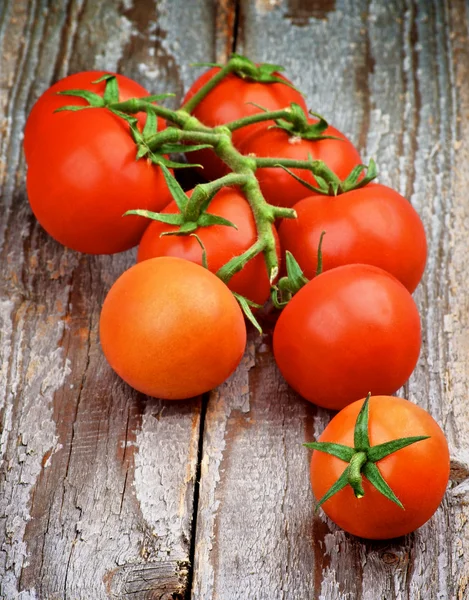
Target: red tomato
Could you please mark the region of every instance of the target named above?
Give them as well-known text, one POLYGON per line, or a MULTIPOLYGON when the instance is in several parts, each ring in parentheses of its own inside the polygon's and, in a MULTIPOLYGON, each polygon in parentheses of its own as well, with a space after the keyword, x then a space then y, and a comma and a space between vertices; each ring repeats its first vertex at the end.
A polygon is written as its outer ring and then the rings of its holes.
MULTIPOLYGON (((232 258, 243 253, 256 241, 257 235, 255 223, 250 206, 241 192, 235 188, 222 188, 215 196, 209 205, 208 213, 220 216, 234 223, 238 228, 219 225, 199 228, 196 233, 203 242, 206 252, 209 271, 215 273, 232 258)), ((165 231, 175 231, 177 227, 158 222, 152 221, 141 240, 138 253, 138 262, 158 256, 176 256, 202 265, 202 248, 194 236, 160 236, 165 231)), ((246 264, 244 268, 230 279, 227 286, 232 290, 259 304, 264 304, 270 293, 270 285, 264 258, 261 253, 246 264)), ((174 200, 162 211, 166 213, 175 213, 179 210, 174 200)), ((273 226, 274 234, 277 240, 277 233, 273 226)))
POLYGON ((366 187, 335 196, 311 196, 300 201, 294 206, 298 219, 284 219, 279 230, 282 248, 291 252, 308 278, 313 278, 316 272, 318 247, 321 232, 326 231, 322 244, 323 271, 347 264, 360 263, 375 265, 389 272, 402 282, 412 294, 424 273, 427 251, 425 231, 419 216, 410 203, 398 193, 390 188, 379 184, 370 184, 366 187))
MULTIPOLYGON (((424 524, 434 513, 442 500, 449 478, 449 455, 447 442, 438 424, 425 410, 401 398, 385 396, 371 396, 369 406, 369 437, 371 447, 399 438, 414 436, 430 436, 429 438, 410 445, 376 462, 380 473, 404 506, 404 510, 381 494, 362 476, 364 496, 358 500, 349 485, 335 494, 322 505, 323 510, 335 523, 348 532, 361 537, 372 539, 386 539, 401 536, 411 532, 424 524)), ((314 450, 311 462, 311 482, 315 497, 319 500, 337 480, 346 468, 347 463, 333 456, 314 450)), ((353 447, 355 422, 364 400, 359 400, 348 406, 334 417, 319 438, 319 442, 331 442, 353 447)))
POLYGON ((354 264, 336 268, 322 274, 311 281, 296 294, 280 315, 274 331, 273 345, 275 360, 286 381, 303 397, 318 405, 337 410, 364 396, 370 391, 374 394, 392 394, 405 383, 417 363, 421 342, 419 313, 412 297, 403 285, 388 273, 374 266, 354 264))
MULTIPOLYGON (((288 107, 293 102, 298 104, 307 112, 305 101, 301 93, 286 85, 279 83, 261 83, 242 78, 234 74, 229 74, 199 103, 192 113, 196 117, 207 126, 213 127, 261 112, 253 103, 257 104, 271 111, 288 107)), ((191 153, 188 157, 190 162, 203 164, 204 168, 203 175, 211 181, 229 172, 226 166, 211 149, 191 153)), ((185 96, 183 104, 187 102, 196 92, 220 70, 217 66, 205 73, 195 81, 185 96)), ((256 124, 241 128, 233 132, 232 140, 237 148, 244 138, 260 126, 256 124)), ((289 80, 279 73, 275 73, 276 76, 287 81, 289 80)))
MULTIPOLYGON (((243 140, 239 147, 240 153, 261 157, 279 157, 297 160, 308 160, 309 156, 314 160, 321 160, 342 180, 348 176, 354 167, 362 163, 357 149, 341 132, 330 125, 322 134, 337 137, 341 139, 308 140, 293 136, 283 129, 277 128, 270 129, 264 126, 243 140)), ((279 206, 291 207, 303 198, 314 194, 284 170, 278 167, 258 168, 256 173, 264 198, 271 204, 279 206)), ((294 173, 312 185, 318 185, 311 172, 303 169, 291 169, 294 173)), ((318 122, 310 118, 309 123, 318 122)))
POLYGON ((103 351, 112 368, 130 385, 142 393, 165 399, 184 399, 209 391, 223 382, 235 369, 242 358, 246 342, 246 330, 242 312, 228 288, 211 272, 191 262, 170 256, 143 261, 128 270, 114 283, 105 300, 100 319, 100 335, 103 351))
MULTIPOLYGON (((98 71, 88 71, 70 75, 55 83, 42 94, 34 105, 28 117, 25 128, 23 145, 28 165, 34 148, 38 146, 41 152, 45 146, 50 145, 52 139, 48 128, 58 120, 63 118, 59 113, 53 113, 56 109, 69 105, 84 106, 88 104, 84 99, 77 97, 57 95, 61 91, 81 89, 91 91, 102 96, 107 82, 91 83, 104 75, 113 73, 98 71)), ((116 74, 119 91, 119 100, 124 101, 134 97, 141 97, 149 95, 147 91, 137 83, 122 75, 116 74)), ((160 121, 159 125, 164 128, 164 122, 160 121)), ((63 134, 66 130, 64 125, 63 134)))
MULTIPOLYGON (((27 190, 31 207, 38 221, 51 236, 64 245, 78 251, 95 254, 110 254, 126 250, 137 245, 149 221, 139 216, 121 217, 127 210, 140 208, 155 211, 161 210, 171 199, 161 170, 145 160, 135 160, 136 146, 130 134, 128 124, 105 108, 92 108, 80 111, 51 113, 55 104, 49 107, 48 97, 37 102, 38 111, 43 111, 43 125, 47 131, 47 145, 40 140, 36 145, 30 145, 27 179, 27 190)), ((36 131, 38 135, 46 135, 41 128, 41 114, 32 112, 33 121, 27 129, 28 137, 36 131)), ((69 99, 64 103, 73 103, 75 99, 69 99)), ((59 97, 63 103, 65 97, 59 97)))

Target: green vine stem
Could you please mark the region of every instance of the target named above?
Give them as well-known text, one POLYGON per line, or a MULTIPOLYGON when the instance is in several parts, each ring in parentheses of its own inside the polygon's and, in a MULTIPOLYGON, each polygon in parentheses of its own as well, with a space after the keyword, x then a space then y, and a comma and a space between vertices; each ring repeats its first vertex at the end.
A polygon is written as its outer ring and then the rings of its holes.
MULTIPOLYGON (((307 124, 307 117, 298 105, 293 104, 285 109, 270 112, 266 111, 214 128, 206 126, 190 113, 205 96, 224 78, 231 73, 252 81, 289 83, 278 77, 277 72, 283 69, 279 66, 266 64, 258 65, 244 57, 234 53, 228 63, 198 90, 196 94, 178 110, 172 110, 154 103, 159 97, 134 98, 121 102, 115 101, 119 94, 112 77, 107 83, 106 98, 90 97, 89 103, 102 105, 128 121, 137 146, 137 158, 144 158, 164 167, 189 166, 169 161, 166 156, 173 152, 181 152, 210 147, 232 172, 228 175, 216 181, 196 186, 191 198, 182 199, 184 210, 178 234, 189 234, 195 231, 203 213, 216 192, 223 186, 237 185, 244 194, 251 207, 257 230, 257 239, 247 251, 232 259, 216 273, 225 283, 250 260, 262 252, 265 259, 270 282, 274 282, 278 275, 278 263, 276 243, 272 226, 277 219, 297 217, 293 209, 273 206, 267 203, 263 196, 255 173, 258 168, 277 167, 309 170, 321 179, 325 167, 321 161, 255 157, 242 155, 234 146, 231 139, 231 132, 246 125, 276 119, 279 123, 307 124), (140 112, 148 114, 145 128, 141 132, 133 115, 140 112), (157 116, 168 121, 171 125, 161 131, 157 130, 157 116)), ((80 110, 87 107, 66 107, 70 110, 80 110)), ((328 124, 321 119, 320 124, 322 129, 328 124)), ((77 90, 71 90, 69 95, 77 95, 77 90)), ((185 192, 178 190, 179 198, 185 192)), ((134 211, 135 215, 145 211, 134 211)))

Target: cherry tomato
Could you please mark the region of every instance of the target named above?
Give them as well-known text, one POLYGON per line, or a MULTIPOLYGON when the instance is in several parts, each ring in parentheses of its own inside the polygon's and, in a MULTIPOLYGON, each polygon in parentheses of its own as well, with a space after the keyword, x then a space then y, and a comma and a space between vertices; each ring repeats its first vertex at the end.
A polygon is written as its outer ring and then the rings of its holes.
MULTIPOLYGON (((309 140, 290 135, 287 131, 280 128, 269 128, 265 126, 256 130, 239 144, 240 153, 261 157, 279 157, 297 160, 306 160, 310 157, 314 160, 321 160, 342 180, 348 176, 354 167, 362 163, 358 151, 349 139, 334 127, 330 126, 324 131, 322 135, 333 136, 340 139, 329 139, 309 140)), ((257 169, 256 174, 265 199, 271 204, 279 206, 291 207, 303 198, 314 194, 283 169, 275 167, 257 169)), ((312 185, 317 186, 316 180, 310 171, 302 169, 290 169, 294 173, 312 185)), ((309 123, 314 123, 318 120, 309 119, 309 123)))
POLYGON ((323 271, 351 263, 361 263, 375 265, 389 272, 402 282, 412 294, 424 273, 427 251, 425 231, 419 216, 410 203, 397 192, 388 187, 378 184, 369 184, 362 188, 333 197, 327 196, 310 196, 295 204, 297 219, 284 219, 279 230, 282 248, 291 252, 308 278, 314 277, 317 267, 318 246, 322 230, 326 232, 322 244, 323 271))
POLYGON ((285 379, 301 396, 318 405, 337 410, 366 395, 370 389, 373 394, 392 394, 405 383, 417 363, 421 342, 419 314, 413 298, 404 286, 388 273, 374 266, 353 264, 336 268, 321 274, 303 287, 288 304, 280 316, 274 330, 273 346, 276 363, 285 379))
POLYGON ((124 273, 114 284, 105 299, 100 320, 100 335, 103 351, 112 368, 130 385, 144 394, 165 399, 184 399, 209 391, 223 382, 236 368, 242 357, 246 342, 246 330, 242 312, 228 288, 211 272, 191 262, 172 257, 161 257, 138 263, 124 273))
MULTIPOLYGON (((34 148, 38 147, 40 151, 52 142, 48 128, 59 119, 64 119, 59 113, 54 113, 55 110, 68 105, 84 106, 88 104, 83 98, 77 97, 58 95, 58 92, 80 89, 91 91, 103 97, 106 82, 92 83, 104 75, 113 73, 98 71, 88 71, 70 75, 55 83, 42 94, 34 105, 28 117, 25 127, 23 145, 27 163, 29 163, 34 148)), ((141 97, 149 95, 145 89, 134 81, 120 74, 114 74, 117 79, 120 101, 124 101, 134 97, 141 97)), ((164 122, 160 121, 160 126, 164 127, 164 122)))
MULTIPOLYGON (((349 484, 323 503, 322 508, 331 519, 344 530, 357 536, 372 539, 386 539, 401 536, 411 532, 424 524, 434 513, 442 500, 449 478, 449 455, 447 442, 438 424, 424 409, 402 398, 386 396, 371 396, 369 403, 369 437, 371 447, 399 438, 414 436, 431 436, 426 439, 405 447, 375 463, 384 479, 402 504, 404 510, 384 496, 362 476, 364 496, 358 500, 349 484)), ((346 468, 347 463, 331 455, 314 450, 311 462, 311 482, 315 497, 319 500, 337 480, 346 468)), ((353 447, 355 421, 364 401, 360 400, 349 405, 334 417, 323 432, 318 441, 335 443, 353 447)))
POLYGON ((51 236, 64 245, 78 251, 95 254, 110 254, 126 250, 137 245, 149 221, 139 216, 123 217, 123 213, 131 209, 161 210, 171 199, 161 170, 144 159, 135 160, 136 146, 130 134, 128 123, 104 108, 91 108, 79 111, 67 111, 50 114, 56 104, 49 106, 48 97, 36 104, 44 119, 43 125, 46 129, 41 129, 41 115, 37 112, 32 115, 33 123, 27 130, 31 136, 35 130, 48 139, 46 144, 43 139, 35 145, 30 144, 27 189, 30 205, 38 221, 51 236))
MULTIPOLYGON (((241 192, 235 188, 222 188, 214 197, 207 212, 224 218, 235 224, 237 228, 221 225, 214 225, 200 228, 195 232, 204 245, 209 270, 215 273, 232 258, 241 254, 251 246, 257 238, 256 226, 250 206, 241 192)), ((202 249, 195 236, 161 236, 162 232, 174 231, 178 228, 153 220, 142 237, 139 247, 138 262, 158 256, 176 256, 202 265, 202 249)), ((259 304, 264 304, 270 295, 270 284, 263 254, 260 254, 247 263, 243 269, 229 280, 228 287, 232 290, 259 304)), ((179 210, 174 200, 161 212, 166 213, 175 213, 179 210)), ((274 234, 277 240, 277 233, 273 226, 274 234)))
MULTIPOLYGON (((213 127, 261 112, 254 104, 261 106, 270 111, 286 108, 293 102, 299 105, 307 112, 305 101, 301 93, 285 84, 277 83, 262 83, 242 78, 235 74, 229 74, 199 103, 192 113, 196 117, 207 126, 213 127)), ((207 149, 191 153, 188 157, 190 162, 202 164, 204 168, 203 175, 211 181, 227 173, 227 167, 216 155, 212 150, 207 149)), ((213 67, 195 81, 185 96, 183 104, 189 100, 195 93, 219 71, 219 67, 213 67)), ((258 128, 259 123, 238 129, 232 133, 232 141, 237 148, 243 139, 258 128)), ((286 81, 290 81, 278 72, 276 76, 286 81)))

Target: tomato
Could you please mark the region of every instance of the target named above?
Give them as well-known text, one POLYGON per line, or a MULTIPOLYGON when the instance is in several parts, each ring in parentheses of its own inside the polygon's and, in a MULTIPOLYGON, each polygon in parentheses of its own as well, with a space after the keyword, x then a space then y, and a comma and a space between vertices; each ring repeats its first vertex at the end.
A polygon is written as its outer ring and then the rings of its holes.
POLYGON ((235 369, 242 358, 246 342, 246 330, 242 312, 228 288, 211 272, 191 262, 172 257, 161 257, 138 263, 122 274, 110 290, 103 305, 100 321, 100 338, 103 351, 112 368, 130 385, 144 394, 165 399, 184 399, 209 391, 223 382, 235 369))
MULTIPOLYGON (((293 102, 300 105, 307 113, 307 109, 303 95, 298 91, 282 83, 262 83, 242 78, 235 74, 229 74, 202 100, 192 112, 203 124, 213 127, 261 112, 254 104, 261 106, 270 111, 286 108, 293 102)), ((228 169, 212 150, 207 149, 191 153, 188 157, 190 162, 203 164, 204 169, 203 174, 208 180, 213 180, 227 173, 228 169)), ((195 81, 185 96, 183 104, 187 102, 195 93, 219 71, 219 67, 213 67, 195 81)), ((237 148, 243 139, 258 128, 258 123, 234 131, 231 139, 237 148)), ((279 73, 274 74, 288 83, 288 79, 279 73)))
MULTIPOLYGON (((205 247, 208 268, 215 273, 232 258, 245 252, 258 239, 254 218, 248 202, 238 189, 224 187, 213 197, 207 212, 224 218, 235 224, 237 228, 221 225, 215 225, 199 228, 196 232, 205 247)), ((177 227, 158 222, 152 221, 142 238, 138 252, 138 262, 157 256, 176 256, 202 265, 202 248, 194 236, 161 236, 162 232, 175 231, 177 227)), ((270 295, 270 284, 263 254, 260 254, 247 263, 243 269, 229 280, 228 287, 232 290, 259 304, 264 304, 270 295)), ((174 200, 161 212, 166 213, 175 213, 179 210, 174 200)), ((276 240, 277 234, 274 226, 272 227, 276 240)))
MULTIPOLYGON (((130 134, 128 124, 105 108, 90 108, 85 110, 52 113, 54 102, 49 108, 49 99, 39 100, 35 108, 45 111, 41 115, 33 110, 32 123, 26 131, 25 144, 34 132, 43 137, 34 145, 30 144, 28 155, 27 189, 30 205, 38 221, 51 236, 64 245, 78 251, 95 254, 110 254, 126 250, 137 245, 149 220, 136 216, 122 218, 123 213, 131 209, 161 210, 171 199, 161 170, 143 159, 136 161, 136 146, 130 134)), ((65 102, 75 102, 75 97, 65 102)))
MULTIPOLYGON (((52 142, 48 128, 58 120, 62 121, 64 117, 59 113, 53 113, 57 109, 67 105, 86 106, 88 102, 81 97, 57 95, 61 91, 81 89, 91 91, 101 96, 104 94, 106 82, 92 83, 106 74, 113 74, 108 72, 98 71, 88 71, 70 75, 55 83, 42 94, 34 105, 28 117, 25 127, 23 144, 27 163, 29 164, 34 147, 38 147, 40 151, 52 142)), ((132 80, 120 74, 116 74, 119 91, 119 100, 124 101, 134 97, 141 97, 149 95, 144 88, 132 80)), ((66 131, 66 121, 64 121, 64 128, 62 134, 66 131)), ((163 120, 159 125, 164 126, 163 120)))
POLYGON ((301 396, 318 405, 337 410, 366 395, 370 389, 373 394, 392 394, 405 383, 417 363, 421 342, 419 314, 413 298, 404 286, 388 273, 374 266, 356 264, 339 267, 323 273, 304 286, 291 300, 281 314, 274 330, 273 347, 276 362, 284 378, 301 396))
MULTIPOLYGON (((361 159, 358 151, 349 139, 334 127, 328 126, 322 135, 333 136, 340 139, 329 139, 309 140, 290 135, 286 130, 279 128, 269 128, 265 126, 258 129, 242 141, 238 148, 241 153, 261 157, 278 157, 299 160, 306 160, 310 157, 314 160, 321 160, 342 180, 348 176, 354 167, 361 164, 361 159)), ((314 194, 283 169, 276 167, 258 168, 256 173, 264 198, 271 204, 279 206, 291 207, 300 200, 314 194)), ((291 169, 294 173, 312 185, 317 186, 316 180, 310 171, 302 169, 291 169)), ((310 125, 318 120, 309 119, 310 125)))
MULTIPOLYGON (((383 495, 362 475, 364 494, 362 498, 357 498, 349 484, 324 502, 322 508, 335 523, 351 534, 370 539, 386 539, 401 536, 411 532, 424 524, 434 514, 442 499, 448 482, 450 462, 447 442, 438 424, 424 409, 404 399, 387 396, 371 396, 369 403, 369 419, 368 428, 370 445, 375 446, 398 438, 414 436, 430 436, 383 458, 375 463, 384 479, 402 504, 404 510, 383 495)), ((315 450, 311 462, 311 482, 315 497, 320 500, 342 474, 348 464, 334 456, 315 450)), ((356 419, 364 401, 360 399, 336 414, 317 441, 354 446, 354 428, 356 419)))
POLYGON ((351 263, 363 263, 377 266, 389 272, 402 282, 411 293, 415 290, 424 272, 427 250, 425 231, 419 216, 410 203, 397 192, 388 187, 378 184, 369 184, 363 188, 341 194, 335 197, 325 196, 310 196, 295 204, 294 208, 298 215, 297 219, 284 219, 279 230, 282 248, 291 252, 308 278, 314 277, 317 267, 318 245, 322 230, 326 232, 322 244, 323 271, 351 263))

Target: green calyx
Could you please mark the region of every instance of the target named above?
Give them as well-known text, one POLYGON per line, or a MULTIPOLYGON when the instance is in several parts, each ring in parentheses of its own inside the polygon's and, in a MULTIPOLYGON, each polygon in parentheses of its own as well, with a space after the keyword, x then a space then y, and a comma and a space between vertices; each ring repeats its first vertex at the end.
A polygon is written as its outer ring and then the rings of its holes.
MULTIPOLYGON (((176 179, 164 164, 160 164, 169 190, 179 210, 177 213, 158 213, 140 209, 127 211, 124 216, 137 215, 177 227, 175 230, 162 233, 161 235, 191 235, 200 228, 216 225, 227 226, 237 229, 236 225, 225 218, 206 212, 212 199, 219 190, 226 185, 240 185, 245 182, 246 176, 235 174, 230 174, 213 182, 196 186, 190 197, 186 194, 176 179)), ((201 240, 197 237, 198 241, 204 250, 201 240)))
POLYGON ((324 195, 335 196, 355 190, 365 186, 377 177, 378 173, 375 161, 371 158, 368 165, 357 165, 351 172, 346 179, 340 180, 330 168, 322 161, 314 161, 309 156, 310 169, 316 180, 317 186, 312 185, 294 173, 284 165, 278 165, 291 175, 295 179, 311 191, 324 195), (365 171, 367 172, 361 177, 365 171))
POLYGON ((309 112, 319 120, 316 122, 310 123, 307 116, 301 106, 295 103, 291 103, 289 110, 289 115, 288 119, 282 118, 277 119, 273 127, 281 129, 287 132, 290 136, 312 141, 324 139, 341 139, 334 136, 323 135, 328 127, 328 123, 320 114, 309 112))
MULTIPOLYGON (((286 265, 287 275, 279 280, 277 285, 273 287, 271 295, 272 301, 275 307, 279 309, 284 308, 296 293, 309 282, 298 263, 290 251, 286 251, 286 265)), ((322 230, 318 244, 316 276, 322 274, 322 246, 323 238, 326 232, 322 230)))
POLYGON ((204 98, 229 74, 234 74, 243 79, 254 82, 269 83, 280 83, 294 89, 300 93, 289 81, 278 76, 277 73, 284 70, 283 66, 268 63, 264 63, 257 65, 252 61, 246 57, 233 52, 225 66, 215 63, 197 63, 193 66, 220 67, 220 70, 207 82, 183 105, 182 109, 188 113, 192 112, 200 102, 204 98))
MULTIPOLYGON (((103 108, 110 107, 119 102, 119 89, 116 75, 110 74, 106 74, 91 83, 96 84, 106 81, 105 89, 103 95, 98 94, 89 90, 78 89, 64 90, 56 93, 59 95, 75 97, 79 97, 85 100, 89 104, 82 106, 70 105, 58 108, 55 112, 68 111, 78 111, 89 108, 103 108)), ((168 97, 175 96, 171 92, 163 94, 145 97, 146 102, 150 103, 155 102, 159 102, 168 97)))
POLYGON ((257 82, 266 83, 282 83, 294 89, 296 89, 291 83, 275 74, 284 71, 284 67, 276 64, 264 63, 257 65, 252 61, 246 57, 236 53, 231 54, 228 64, 231 66, 231 72, 244 79, 257 82))
POLYGON ((371 394, 369 393, 357 417, 354 433, 354 447, 328 442, 314 442, 303 444, 307 447, 334 456, 349 464, 340 477, 323 496, 316 505, 316 510, 335 494, 348 485, 352 487, 356 498, 360 499, 364 497, 365 493, 363 486, 363 476, 385 497, 403 509, 405 508, 383 477, 376 463, 401 449, 418 442, 429 438, 429 436, 416 436, 400 438, 374 446, 370 445, 368 430, 369 416, 369 401, 371 394))

